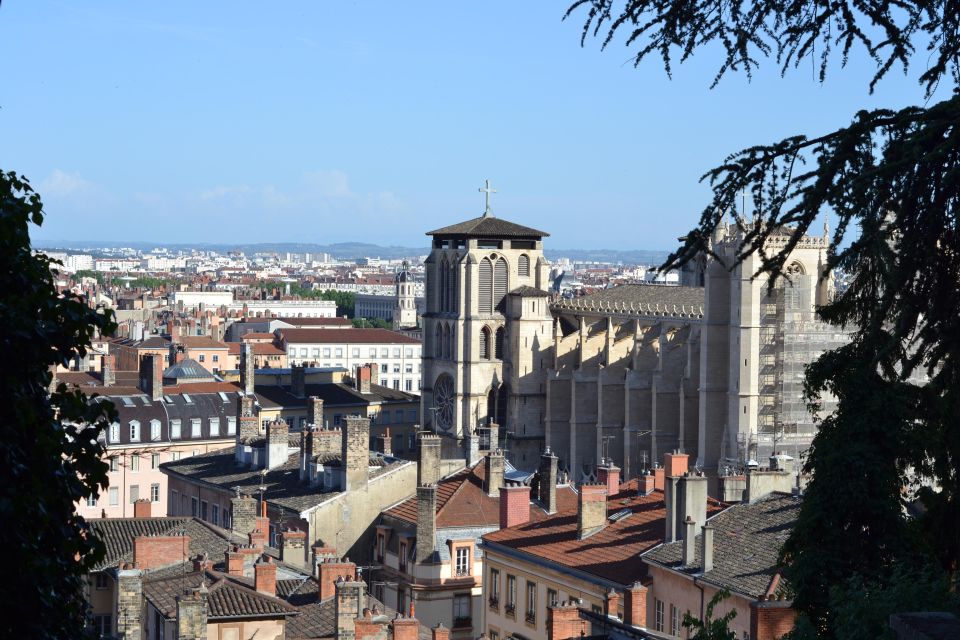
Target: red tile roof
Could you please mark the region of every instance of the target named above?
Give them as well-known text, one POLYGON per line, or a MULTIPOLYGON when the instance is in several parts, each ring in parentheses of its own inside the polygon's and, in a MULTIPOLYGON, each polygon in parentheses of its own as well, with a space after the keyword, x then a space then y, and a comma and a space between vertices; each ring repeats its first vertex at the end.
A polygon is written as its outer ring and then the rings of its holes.
MULTIPOLYGON (((663 492, 659 489, 646 496, 639 496, 637 479, 620 486, 620 493, 607 500, 608 523, 602 530, 582 540, 577 537, 577 506, 559 505, 557 514, 484 535, 483 541, 499 545, 534 556, 552 563, 582 571, 626 586, 646 576, 646 568, 639 555, 664 541, 666 511, 663 492), (608 517, 622 511, 628 512, 625 516, 611 522, 608 517)), ((708 516, 722 510, 722 504, 712 499, 708 503, 708 516)))
MULTIPOLYGON (((485 461, 481 461, 471 469, 466 469, 441 480, 437 486, 437 528, 480 526, 497 526, 499 522, 499 499, 487 495, 484 486, 486 471, 485 461)), ((415 525, 417 520, 417 498, 414 496, 387 510, 385 514, 415 525)), ((575 512, 577 498, 575 492, 568 487, 558 487, 557 494, 559 508, 572 506, 575 512)), ((541 519, 547 516, 539 506, 530 504, 531 519, 541 519)))
MULTIPOLYGON (((242 335, 242 340, 245 341, 258 339, 262 340, 263 339, 273 340, 275 336, 273 333, 255 332, 250 332, 242 335)), ((231 345, 239 343, 227 343, 231 345)))
POLYGON ((359 329, 355 328, 350 330, 334 329, 279 329, 279 335, 281 340, 287 343, 304 344, 342 343, 361 344, 420 344, 420 341, 403 334, 384 329, 359 329))
MULTIPOLYGON (((270 343, 251 343, 252 351, 254 355, 282 355, 286 353, 285 351, 270 343)), ((227 343, 229 349, 228 353, 232 355, 241 355, 241 343, 227 343)), ((266 334, 269 335, 272 337, 272 334, 266 334)))
POLYGON ((211 337, 205 336, 182 336, 177 340, 187 348, 214 349, 227 349, 227 344, 223 342, 213 340, 211 337))

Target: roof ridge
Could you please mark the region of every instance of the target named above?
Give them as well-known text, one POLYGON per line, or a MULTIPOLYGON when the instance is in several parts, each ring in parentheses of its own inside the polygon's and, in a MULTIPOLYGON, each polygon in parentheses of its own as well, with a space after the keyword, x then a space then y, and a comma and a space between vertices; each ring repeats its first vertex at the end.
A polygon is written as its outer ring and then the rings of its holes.
POLYGON ((442 505, 439 506, 436 513, 438 517, 448 504, 450 504, 458 494, 462 491, 464 486, 477 465, 473 467, 467 467, 441 480, 441 482, 444 480, 458 480, 459 482, 456 488, 442 505), (456 477, 462 474, 463 478, 458 478, 456 477))

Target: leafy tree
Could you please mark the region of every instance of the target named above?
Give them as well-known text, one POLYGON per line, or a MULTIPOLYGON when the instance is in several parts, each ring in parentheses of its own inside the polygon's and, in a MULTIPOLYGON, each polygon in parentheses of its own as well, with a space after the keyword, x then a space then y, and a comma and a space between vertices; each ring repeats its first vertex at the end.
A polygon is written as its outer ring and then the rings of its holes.
POLYGON ((353 326, 359 328, 371 328, 392 329, 392 323, 381 318, 354 318, 352 322, 353 326))
POLYGON ((85 277, 95 279, 101 286, 104 282, 104 275, 100 272, 89 270, 79 270, 74 273, 74 277, 78 280, 85 277))
POLYGON ((764 59, 773 59, 784 74, 807 59, 819 63, 820 79, 825 82, 829 61, 861 49, 876 63, 870 90, 896 65, 906 69, 918 49, 925 49, 925 68, 918 80, 928 102, 938 87, 954 88, 951 97, 927 106, 857 112, 848 126, 813 138, 801 135, 736 152, 704 176, 714 193, 698 224, 664 267, 675 267, 711 250, 710 237, 727 213, 733 213, 745 237, 737 259, 759 252, 762 264, 755 276, 781 277, 788 255, 825 210, 837 216, 826 267, 849 274, 849 286, 818 311, 823 319, 852 331, 851 344, 822 356, 807 371, 806 393, 815 408, 822 392, 830 391, 840 400, 837 411, 823 420, 804 467, 813 476, 795 529, 783 550, 797 594, 795 604, 808 615, 813 630, 825 637, 839 637, 837 612, 832 609, 830 590, 854 580, 886 587, 895 563, 921 567, 927 554, 935 558, 956 589, 960 552, 960 424, 960 150, 960 2, 953 0, 762 0, 729 3, 723 0, 576 0, 565 15, 586 11, 582 39, 601 36, 604 48, 622 33, 637 65, 650 55, 659 57, 669 74, 673 61, 686 61, 705 45, 725 52, 713 84, 732 71, 751 74, 764 59), (762 253, 769 237, 785 226, 795 231, 780 249, 762 253), (924 506, 923 515, 911 521, 904 515, 903 501, 914 492, 924 506), (748 221, 737 207, 740 192, 749 192, 756 216, 748 221))
POLYGON ((339 315, 345 315, 349 318, 355 318, 355 303, 356 297, 354 293, 334 290, 325 290, 320 293, 318 297, 324 300, 333 300, 336 304, 339 315))
POLYGON ((85 354, 96 332, 109 333, 114 327, 110 314, 91 310, 80 297, 58 291, 51 273, 51 260, 44 255, 31 255, 29 225, 43 222, 42 202, 24 177, 0 171, 0 260, 4 282, 0 296, 0 351, 9 358, 1 373, 4 402, 0 404, 0 465, 4 480, 0 485, 0 545, 5 551, 5 579, 0 580, 0 600, 9 613, 0 622, 2 637, 57 638, 81 637, 84 633, 85 604, 82 590, 85 572, 102 557, 104 547, 74 510, 75 503, 107 487, 107 465, 100 460, 103 449, 97 436, 116 415, 110 402, 92 402, 80 391, 69 391, 62 383, 51 393, 51 368, 85 354))
POLYGON ((690 613, 685 613, 682 623, 682 627, 691 630, 687 633, 693 633, 688 637, 692 640, 737 640, 736 633, 729 628, 729 623, 737 616, 737 611, 732 609, 723 616, 715 619, 713 613, 716 606, 723 600, 730 596, 729 590, 725 589, 716 592, 707 605, 704 620, 693 617, 690 613))

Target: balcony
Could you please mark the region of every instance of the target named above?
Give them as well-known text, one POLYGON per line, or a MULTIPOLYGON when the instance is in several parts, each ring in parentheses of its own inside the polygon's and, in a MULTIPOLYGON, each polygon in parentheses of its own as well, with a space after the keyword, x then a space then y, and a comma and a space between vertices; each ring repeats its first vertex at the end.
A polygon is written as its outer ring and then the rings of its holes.
POLYGON ((454 618, 453 623, 453 628, 456 629, 472 628, 472 618, 468 616, 466 617, 458 617, 454 618))
POLYGON ((499 600, 497 596, 489 596, 489 608, 493 610, 499 610, 499 600))
POLYGON ((535 625, 536 621, 536 615, 535 611, 527 611, 525 616, 525 620, 528 624, 535 625))
POLYGON ((458 567, 455 571, 455 577, 468 577, 472 575, 471 571, 469 567, 458 567))
POLYGON ((504 608, 504 612, 506 616, 514 617, 515 615, 515 605, 513 604, 506 604, 504 608))

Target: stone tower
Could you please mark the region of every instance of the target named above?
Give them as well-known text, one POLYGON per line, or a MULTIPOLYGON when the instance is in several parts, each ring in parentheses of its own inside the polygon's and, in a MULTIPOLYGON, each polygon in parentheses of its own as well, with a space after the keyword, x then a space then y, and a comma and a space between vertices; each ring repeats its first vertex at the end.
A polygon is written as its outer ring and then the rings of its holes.
POLYGON ((432 231, 432 250, 426 261, 426 312, 423 317, 423 415, 427 428, 461 441, 480 427, 494 422, 518 440, 509 442, 509 457, 516 462, 523 442, 527 441, 534 457, 524 454, 535 466, 542 439, 541 347, 546 348, 552 341, 552 319, 548 302, 548 264, 543 255, 542 240, 547 233, 494 217, 488 210, 483 216, 432 231))
POLYGON ((393 326, 394 330, 416 327, 417 323, 416 297, 414 291, 414 285, 408 269, 408 263, 404 261, 403 266, 396 276, 396 303, 393 312, 393 326))

